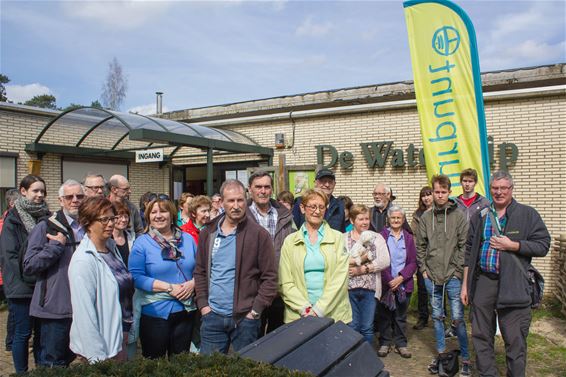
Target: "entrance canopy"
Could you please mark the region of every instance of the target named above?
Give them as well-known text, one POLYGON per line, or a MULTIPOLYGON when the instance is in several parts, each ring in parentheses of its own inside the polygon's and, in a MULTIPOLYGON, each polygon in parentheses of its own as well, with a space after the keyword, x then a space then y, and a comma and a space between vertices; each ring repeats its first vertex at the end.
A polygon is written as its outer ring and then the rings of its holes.
MULTIPOLYGON (((164 148, 165 159, 169 160, 184 147, 194 147, 190 150, 200 153, 206 152, 208 169, 207 180, 208 193, 212 192, 212 165, 213 151, 220 151, 228 153, 245 153, 258 154, 271 162, 274 149, 262 147, 248 137, 235 131, 224 130, 131 113, 125 113, 90 107, 82 107, 64 112, 48 123, 32 143, 26 145, 25 152, 36 153, 40 159, 45 153, 93 157, 107 157, 135 159, 135 150, 154 148, 164 148)), ((191 157, 191 155, 184 155, 181 157, 191 157)))

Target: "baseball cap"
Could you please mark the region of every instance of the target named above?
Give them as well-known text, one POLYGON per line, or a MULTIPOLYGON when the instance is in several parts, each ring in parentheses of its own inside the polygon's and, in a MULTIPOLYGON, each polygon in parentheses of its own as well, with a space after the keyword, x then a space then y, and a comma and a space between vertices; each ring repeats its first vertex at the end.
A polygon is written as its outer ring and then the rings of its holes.
POLYGON ((335 176, 334 172, 329 169, 325 168, 324 168, 320 170, 319 170, 316 175, 316 180, 320 180, 320 179, 325 177, 329 177, 335 180, 335 176))

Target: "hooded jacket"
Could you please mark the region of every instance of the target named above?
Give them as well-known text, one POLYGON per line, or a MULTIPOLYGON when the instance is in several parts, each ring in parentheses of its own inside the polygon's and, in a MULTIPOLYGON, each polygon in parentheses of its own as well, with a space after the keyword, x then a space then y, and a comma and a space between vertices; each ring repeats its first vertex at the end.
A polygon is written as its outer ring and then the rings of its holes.
POLYGON ((39 223, 32 231, 29 237, 28 245, 23 264, 25 273, 38 276, 30 307, 30 315, 41 318, 54 319, 72 318, 72 312, 68 273, 68 269, 72 256, 80 241, 74 239, 74 234, 61 209, 47 219, 39 223), (57 241, 47 239, 47 233, 55 234, 60 231, 66 238, 66 243, 62 244, 57 241))
POLYGON ((459 209, 463 211, 466 215, 466 219, 469 221, 483 209, 490 206, 490 201, 486 198, 478 193, 476 193, 476 197, 470 206, 468 207, 465 206, 463 201, 461 195, 455 198, 455 202, 457 203, 459 209))
MULTIPOLYGON (((526 275, 526 270, 533 257, 545 257, 549 250, 551 239, 550 235, 542 219, 537 211, 531 207, 519 203, 513 199, 506 210, 507 223, 502 234, 506 236, 513 241, 519 242, 520 246, 518 252, 500 252, 499 287, 498 295, 496 304, 498 309, 527 307, 531 305, 530 287, 526 275), (524 270, 520 269, 516 261, 510 260, 517 257, 524 270)), ((467 288, 470 302, 472 302, 475 291, 475 286, 479 272, 479 262, 483 230, 487 213, 483 212, 477 215, 471 220, 469 237, 466 245, 465 264, 468 268, 467 288)))
POLYGON ((445 283, 453 276, 461 280, 463 272, 465 249, 468 232, 468 222, 464 213, 458 209, 454 199, 449 199, 448 203, 442 208, 438 208, 434 205, 421 216, 417 236, 417 262, 421 273, 426 272, 427 276, 436 284, 440 285, 445 283))

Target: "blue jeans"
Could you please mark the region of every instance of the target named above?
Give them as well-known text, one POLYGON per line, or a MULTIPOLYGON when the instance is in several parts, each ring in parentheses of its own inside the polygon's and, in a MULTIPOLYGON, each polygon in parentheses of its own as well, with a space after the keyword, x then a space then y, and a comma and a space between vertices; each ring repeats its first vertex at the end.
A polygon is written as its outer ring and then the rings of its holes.
POLYGON ((241 349, 257 340, 261 321, 253 319, 244 318, 238 321, 234 320, 231 316, 224 316, 211 311, 211 312, 201 318, 201 354, 207 355, 216 352, 227 353, 231 342, 234 351, 238 352, 241 349))
POLYGON ((432 317, 434 325, 436 343, 438 353, 446 352, 444 320, 445 316, 443 298, 444 300, 444 291, 446 291, 450 305, 451 319, 456 329, 456 333, 459 342, 461 355, 463 360, 469 360, 468 342, 464 317, 464 309, 460 298, 461 286, 461 281, 453 276, 448 282, 443 285, 436 285, 430 279, 426 278, 425 283, 431 304, 432 308, 432 317))
POLYGON ((71 318, 55 319, 45 319, 35 319, 40 322, 41 334, 40 340, 41 350, 40 365, 47 367, 66 367, 74 360, 75 356, 69 347, 70 339, 69 337, 72 319, 71 318))
POLYGON ((32 328, 36 327, 34 334, 33 350, 35 362, 38 366, 40 358, 40 349, 39 344, 40 338, 37 323, 29 314, 31 298, 15 298, 8 299, 9 311, 14 313, 14 336, 12 346, 12 355, 14 366, 16 373, 23 373, 28 371, 29 339, 31 338, 32 328))
POLYGON ((361 334, 368 343, 372 344, 373 338, 373 324, 376 305, 375 295, 375 291, 361 288, 358 288, 349 290, 349 298, 352 309, 352 322, 348 324, 350 327, 361 334))

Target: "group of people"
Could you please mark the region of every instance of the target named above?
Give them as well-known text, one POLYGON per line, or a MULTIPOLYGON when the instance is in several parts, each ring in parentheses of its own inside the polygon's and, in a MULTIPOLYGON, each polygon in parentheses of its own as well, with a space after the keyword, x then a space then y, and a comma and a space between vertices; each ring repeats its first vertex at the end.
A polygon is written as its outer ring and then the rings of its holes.
POLYGON ((256 171, 249 178, 247 190, 239 180, 227 180, 212 198, 183 193, 176 206, 167 195, 143 194, 138 208, 128 199, 132 189, 124 176, 111 176, 107 183, 101 175, 88 175, 82 183, 69 179, 57 191, 61 209, 51 214, 45 203, 46 184, 39 176, 26 176, 22 181, 13 208, 7 212, 0 238, 1 265, 10 314, 14 313, 12 353, 17 374, 27 370, 28 345, 33 329, 35 364, 45 366, 67 366, 76 356, 91 362, 112 358, 123 361, 134 357, 139 339, 143 357, 156 358, 192 350, 205 353, 237 351, 285 323, 307 316, 326 317, 346 323, 370 343, 378 332, 378 354, 383 357, 393 350, 406 359, 411 357, 407 336, 407 312, 417 274, 419 318, 415 330, 428 326, 428 308, 431 304, 437 352, 427 370, 446 377, 445 306, 449 304, 451 319, 449 328, 458 338, 462 360, 461 376, 472 373, 463 305, 471 305, 472 342, 475 347, 477 368, 481 376, 496 376, 494 344, 495 326, 497 318, 506 344, 508 375, 524 376, 526 361, 526 337, 530 323, 529 283, 521 268, 527 268, 532 258, 547 254, 551 238, 536 210, 513 200, 513 178, 506 172, 495 172, 489 181, 492 203, 474 191, 478 173, 468 168, 459 176, 464 194, 452 199, 450 177, 437 175, 419 192, 418 207, 408 224, 406 210, 394 203, 395 197, 386 183, 374 186, 372 208, 333 195, 337 180, 331 169, 318 170, 314 187, 295 200, 290 192, 282 192, 273 200, 273 179, 268 172, 256 171))

